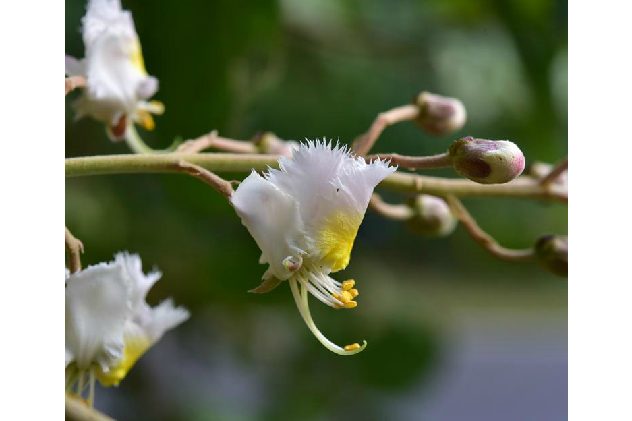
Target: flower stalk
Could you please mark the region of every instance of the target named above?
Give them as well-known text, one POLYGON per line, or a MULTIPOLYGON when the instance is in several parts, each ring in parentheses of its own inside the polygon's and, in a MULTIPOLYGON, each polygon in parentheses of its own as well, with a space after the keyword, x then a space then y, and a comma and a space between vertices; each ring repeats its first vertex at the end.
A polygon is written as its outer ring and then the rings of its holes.
POLYGON ((506 248, 497 243, 495 239, 490 235, 483 231, 470 214, 460 200, 453 195, 448 195, 445 198, 454 215, 461 223, 467 231, 468 234, 484 249, 492 255, 502 260, 512 262, 530 262, 534 260, 535 256, 533 248, 519 250, 506 248))
MULTIPOLYGON (((276 155, 211 153, 199 154, 165 153, 159 154, 116 155, 69 158, 65 160, 65 173, 67 177, 94 175, 135 173, 160 173, 181 172, 177 165, 181 160, 193 164, 214 172, 248 172, 252 170, 261 171, 271 168, 278 168, 276 155)), ((460 197, 511 197, 529 199, 538 199, 566 203, 568 199, 566 189, 562 186, 553 185, 543 186, 531 177, 520 177, 506 184, 485 185, 462 179, 451 179, 398 172, 390 175, 379 184, 381 188, 404 193, 421 193, 442 196, 450 194, 460 197)))
POLYGON ((81 270, 81 263, 80 254, 84 252, 84 247, 82 242, 72 235, 66 226, 65 231, 65 246, 68 258, 68 264, 70 272, 73 273, 77 272, 81 270))
POLYGON ((452 168, 453 164, 450 156, 448 152, 430 156, 405 156, 394 153, 390 154, 378 154, 367 156, 365 161, 370 162, 376 159, 388 160, 392 165, 396 165, 410 170, 427 169, 452 168))
POLYGON ((555 166, 548 175, 543 178, 540 182, 541 185, 545 186, 550 184, 554 182, 563 172, 567 170, 568 166, 568 156, 555 166))
POLYGON ((171 153, 175 151, 179 148, 180 144, 180 140, 176 140, 167 148, 163 150, 156 150, 148 146, 142 139, 138 133, 133 123, 129 123, 127 128, 125 132, 125 140, 131 151, 137 154, 158 154, 171 153))
POLYGON ((233 153, 256 153, 258 148, 251 142, 234 140, 218 136, 217 130, 213 130, 208 134, 195 139, 189 140, 180 145, 175 151, 179 153, 198 153, 206 149, 212 148, 233 153))
POLYGON ((75 75, 75 76, 66 77, 65 80, 65 95, 68 95, 68 93, 77 88, 82 88, 86 86, 86 81, 85 77, 79 75, 75 75))
POLYGON ((370 150, 381 134, 388 126, 395 124, 399 122, 414 120, 420 114, 419 107, 416 105, 410 104, 410 105, 399 106, 388 111, 380 113, 376 118, 367 132, 357 138, 353 143, 352 150, 356 155, 361 156, 366 155, 370 150))
POLYGON ((208 170, 197 165, 189 163, 185 161, 181 161, 176 164, 176 170, 183 173, 191 175, 201 180, 223 195, 225 198, 230 199, 234 191, 230 182, 225 180, 208 170))
POLYGON ((385 202, 379 194, 374 193, 369 202, 369 208, 379 214, 389 219, 400 221, 406 221, 414 216, 414 212, 412 208, 405 204, 392 204, 385 202))

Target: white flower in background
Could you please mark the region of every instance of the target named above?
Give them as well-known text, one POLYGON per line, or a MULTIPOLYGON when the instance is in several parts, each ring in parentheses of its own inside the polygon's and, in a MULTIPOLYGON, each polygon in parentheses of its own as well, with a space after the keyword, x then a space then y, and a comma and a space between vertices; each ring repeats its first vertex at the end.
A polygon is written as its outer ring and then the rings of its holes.
POLYGON ((189 317, 188 311, 182 307, 175 308, 172 301, 168 299, 152 309, 145 301, 146 294, 161 276, 160 272, 152 272, 147 275, 143 274, 140 256, 126 253, 117 254, 114 261, 89 267, 82 271, 66 276, 66 337, 65 341, 66 391, 82 396, 85 387, 89 386, 88 404, 92 404, 94 396, 94 385, 96 378, 105 386, 118 385, 141 355, 149 349, 168 330, 180 324, 189 317))
POLYGON ((342 270, 348 265, 353 244, 374 187, 395 169, 379 159, 367 165, 363 158, 351 156, 345 147, 332 147, 329 143, 309 141, 295 150, 292 157, 280 157, 279 162, 280 171, 272 169, 262 177, 253 171, 238 187, 231 199, 236 211, 262 251, 260 262, 270 264, 263 277, 264 283, 257 291, 269 290, 283 280, 288 280, 300 313, 311 331, 326 348, 340 355, 350 355, 362 351, 366 345, 353 344, 341 347, 328 340, 317 328, 312 319, 308 305, 308 292, 324 303, 335 308, 353 308, 358 305, 354 299, 358 294, 353 280, 339 282, 328 276, 331 272, 342 270))
POLYGON ((120 0, 90 0, 87 7, 87 12, 82 21, 85 50, 85 58, 81 60, 66 56, 65 68, 68 75, 80 75, 86 77, 87 85, 80 98, 74 103, 78 118, 87 115, 105 123, 108 134, 112 140, 120 140, 125 136, 128 125, 134 120, 150 131, 155 126, 151 113, 160 114, 164 111, 164 105, 158 101, 147 101, 158 90, 158 82, 156 78, 148 75, 145 68, 139 41, 130 12, 122 10, 120 0))

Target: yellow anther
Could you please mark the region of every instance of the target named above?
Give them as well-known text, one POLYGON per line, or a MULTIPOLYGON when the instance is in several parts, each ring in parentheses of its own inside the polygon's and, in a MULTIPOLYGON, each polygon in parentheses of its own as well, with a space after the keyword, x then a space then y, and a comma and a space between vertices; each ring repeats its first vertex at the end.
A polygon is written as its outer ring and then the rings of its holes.
POLYGON ((357 297, 359 294, 358 290, 356 289, 351 289, 350 288, 349 293, 352 297, 353 298, 357 297))
POLYGON ((332 296, 336 299, 341 300, 340 294, 339 296, 337 293, 332 293, 332 296))
POLYGON ((345 351, 354 351, 360 349, 360 345, 357 343, 353 343, 355 344, 346 345, 344 348, 345 351))
POLYGON ((161 101, 156 100, 152 100, 147 104, 149 104, 148 111, 149 111, 154 114, 163 114, 165 110, 165 106, 164 105, 161 101))
POLYGON ((140 123, 145 129, 150 131, 154 129, 155 125, 153 118, 149 112, 145 110, 139 110, 137 114, 140 121, 139 120, 140 123))
POLYGON ((351 279, 347 280, 342 283, 342 289, 346 291, 350 290, 355 284, 355 280, 351 279))
POLYGON ((349 309, 357 307, 358 303, 354 301, 347 301, 349 302, 345 302, 345 308, 347 308, 349 309))
POLYGON ((340 298, 342 302, 346 303, 352 300, 353 298, 353 296, 347 291, 342 291, 341 294, 341 298, 340 298))

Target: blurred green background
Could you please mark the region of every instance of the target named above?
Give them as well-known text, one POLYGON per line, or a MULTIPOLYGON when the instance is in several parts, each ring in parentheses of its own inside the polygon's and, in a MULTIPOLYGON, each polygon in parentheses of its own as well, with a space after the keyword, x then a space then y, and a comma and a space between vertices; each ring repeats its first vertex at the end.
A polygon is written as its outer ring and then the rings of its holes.
MULTIPOLYGON (((314 317, 322 331, 338 344, 369 340, 367 349, 355 357, 339 357, 324 349, 305 328, 286 284, 263 296, 245 292, 258 285, 265 267, 257 263, 260 251, 225 200, 194 178, 177 175, 119 175, 66 180, 66 225, 85 245, 84 265, 110 260, 119 249, 140 253, 147 271, 156 266, 165 274, 148 296, 152 304, 170 296, 191 310, 192 319, 168 334, 141 359, 118 388, 97 389, 96 407, 119 420, 343 420, 353 416, 365 420, 561 420, 567 416, 567 282, 531 265, 498 262, 476 246, 460 227, 447 239, 425 239, 407 231, 406 227, 368 212, 359 233, 349 267, 335 278, 356 278, 361 294, 357 310, 336 312, 312 299, 314 317)), ((327 137, 347 143, 366 130, 378 112, 409 102, 422 89, 462 99, 469 113, 467 126, 452 136, 433 139, 408 122, 386 129, 373 151, 422 155, 443 152, 454 138, 467 135, 516 141, 530 161, 555 162, 567 154, 567 3, 563 1, 384 0, 380 1, 289 0, 267 1, 123 1, 123 7, 132 11, 149 73, 161 81, 156 98, 166 104, 166 113, 156 119, 156 130, 140 134, 153 148, 167 147, 175 137, 194 138, 217 128, 222 136, 247 140, 260 131, 272 131, 284 139, 327 137)), ((542 234, 567 232, 567 207, 512 199, 470 199, 465 201, 482 226, 507 247, 526 247, 542 234)), ((76 93, 66 100, 66 157, 129 152, 124 143, 110 143, 101 124, 88 119, 75 121, 70 104, 76 93)), ((66 54, 83 57, 80 23, 86 2, 66 0, 66 54)), ((406 198, 385 193, 392 202, 406 198)), ((244 174, 228 174, 228 178, 243 178, 244 174)), ((433 173, 453 177, 453 171, 433 173)))

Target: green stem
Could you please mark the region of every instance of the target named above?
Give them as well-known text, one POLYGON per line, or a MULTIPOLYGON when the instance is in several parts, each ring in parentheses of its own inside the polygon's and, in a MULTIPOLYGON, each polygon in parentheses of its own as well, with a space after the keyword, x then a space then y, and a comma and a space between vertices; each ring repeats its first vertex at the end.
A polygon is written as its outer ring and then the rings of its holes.
MULTIPOLYGON (((117 155, 69 158, 65 162, 66 177, 94 175, 134 173, 168 173, 179 172, 177 164, 182 161, 188 162, 214 172, 248 172, 252 170, 263 171, 269 167, 278 168, 277 156, 271 155, 248 154, 208 153, 187 154, 183 153, 161 154, 117 155)), ((538 181, 528 177, 521 177, 509 183, 492 185, 479 184, 463 179, 447 179, 400 172, 395 172, 380 183, 380 187, 404 193, 423 193, 441 196, 451 194, 462 197, 470 196, 493 197, 511 197, 531 199, 540 199, 567 202, 567 194, 564 188, 556 185, 540 186, 538 181)))
POLYGON ((133 123, 130 123, 126 130, 126 134, 125 138, 126 142, 131 150, 136 154, 150 154, 171 153, 177 149, 181 142, 180 140, 176 140, 167 148, 163 150, 156 150, 146 145, 138 133, 133 123))

